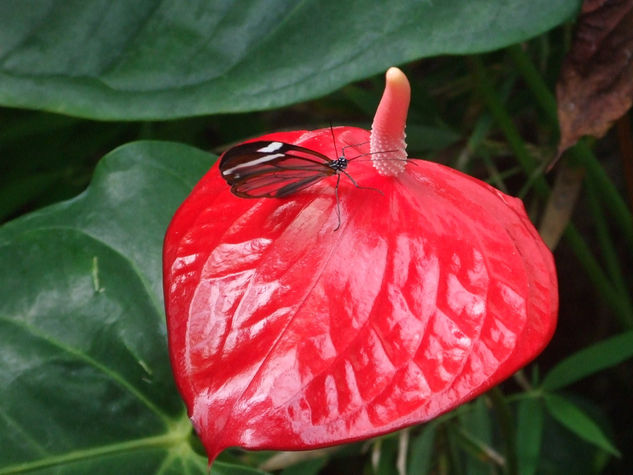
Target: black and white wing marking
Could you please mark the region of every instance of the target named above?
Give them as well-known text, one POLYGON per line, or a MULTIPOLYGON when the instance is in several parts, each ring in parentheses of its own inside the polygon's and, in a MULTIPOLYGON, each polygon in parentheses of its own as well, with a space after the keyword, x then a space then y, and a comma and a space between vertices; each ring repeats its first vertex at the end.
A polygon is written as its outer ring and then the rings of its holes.
POLYGON ((231 187, 231 191, 239 197, 246 198, 273 197, 278 198, 287 196, 311 185, 328 176, 336 174, 346 167, 337 160, 333 160, 318 152, 299 146, 276 141, 256 141, 239 145, 226 151, 221 159, 219 167, 222 176, 231 187))

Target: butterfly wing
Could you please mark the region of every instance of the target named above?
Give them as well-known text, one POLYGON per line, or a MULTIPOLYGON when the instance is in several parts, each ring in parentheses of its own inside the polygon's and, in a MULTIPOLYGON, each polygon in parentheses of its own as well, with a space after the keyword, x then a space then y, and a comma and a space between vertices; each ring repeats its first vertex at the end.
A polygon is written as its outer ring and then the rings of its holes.
POLYGON ((273 197, 278 198, 287 196, 309 186, 326 177, 337 173, 334 169, 330 167, 331 159, 321 153, 299 146, 281 142, 257 141, 239 145, 230 149, 222 156, 219 168, 223 177, 231 187, 231 191, 236 195, 243 198, 273 197))

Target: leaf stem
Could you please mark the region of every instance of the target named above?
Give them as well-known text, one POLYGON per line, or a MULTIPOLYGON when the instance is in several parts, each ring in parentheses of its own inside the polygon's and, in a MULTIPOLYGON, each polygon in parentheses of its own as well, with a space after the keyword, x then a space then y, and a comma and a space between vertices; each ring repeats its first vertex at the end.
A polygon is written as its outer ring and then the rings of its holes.
POLYGON ((472 448, 474 452, 480 456, 485 461, 490 461, 500 467, 504 467, 506 463, 505 458, 492 447, 486 443, 478 439, 463 428, 459 428, 457 431, 457 435, 468 445, 472 448))
POLYGON ((0 468, 0 474, 9 474, 20 473, 87 460, 88 459, 138 450, 154 448, 168 448, 173 447, 187 441, 187 436, 178 432, 171 432, 158 436, 148 437, 91 448, 81 449, 72 451, 62 454, 49 456, 38 460, 26 462, 0 468))

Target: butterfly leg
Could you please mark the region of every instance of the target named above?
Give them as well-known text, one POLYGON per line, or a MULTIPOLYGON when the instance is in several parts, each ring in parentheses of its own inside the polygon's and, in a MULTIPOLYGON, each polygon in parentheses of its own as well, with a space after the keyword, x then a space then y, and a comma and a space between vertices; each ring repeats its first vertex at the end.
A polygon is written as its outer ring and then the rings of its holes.
POLYGON ((338 192, 341 174, 337 174, 337 180, 335 188, 336 205, 337 209, 337 213, 338 223, 334 231, 336 231, 340 228, 341 224, 341 216, 340 207, 339 196, 338 192))
MULTIPOLYGON (((349 175, 346 171, 342 171, 350 180, 356 188, 363 189, 372 190, 377 192, 384 196, 384 193, 379 189, 372 187, 367 187, 358 185, 351 175, 349 175)), ((337 189, 338 187, 338 181, 337 183, 337 189)), ((340 174, 339 177, 340 179, 340 174)))

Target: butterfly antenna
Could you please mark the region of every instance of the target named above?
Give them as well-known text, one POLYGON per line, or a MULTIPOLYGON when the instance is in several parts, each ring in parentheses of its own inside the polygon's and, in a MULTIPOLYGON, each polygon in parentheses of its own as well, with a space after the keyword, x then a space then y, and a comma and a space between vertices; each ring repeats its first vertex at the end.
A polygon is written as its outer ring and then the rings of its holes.
MULTIPOLYGON (((387 153, 392 153, 399 152, 399 150, 382 150, 371 152, 363 153, 355 156, 348 159, 347 158, 348 162, 351 161, 355 160, 359 158, 365 157, 378 154, 387 153)), ((407 160, 405 159, 387 159, 383 158, 379 160, 407 160)))
POLYGON ((337 158, 339 158, 339 156, 336 143, 335 134, 334 134, 332 122, 330 120, 330 129, 332 137, 333 143, 335 150, 336 159, 337 158))
MULTIPOLYGON (((344 158, 345 156, 345 149, 348 148, 353 147, 357 147, 370 143, 369 141, 365 141, 365 142, 355 144, 351 144, 345 145, 342 149, 342 154, 344 158)), ((362 155, 364 155, 363 153, 362 155)), ((349 162, 349 159, 348 160, 349 162)))

